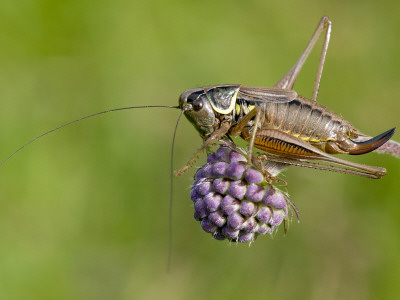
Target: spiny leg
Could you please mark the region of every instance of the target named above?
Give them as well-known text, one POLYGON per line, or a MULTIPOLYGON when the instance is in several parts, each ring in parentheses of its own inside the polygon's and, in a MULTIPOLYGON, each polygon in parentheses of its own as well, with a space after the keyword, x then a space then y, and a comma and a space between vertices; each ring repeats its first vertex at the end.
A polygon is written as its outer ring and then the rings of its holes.
POLYGON ((339 168, 341 172, 372 178, 380 178, 386 174, 386 170, 382 168, 359 164, 332 156, 315 147, 299 138, 277 130, 271 129, 258 130, 254 143, 255 147, 268 153, 274 154, 274 157, 271 157, 272 161, 303 166, 310 166, 316 163, 306 162, 304 160, 322 161, 327 163, 334 164, 339 167, 327 165, 319 165, 317 168, 326 170, 337 171, 339 168))
POLYGON ((279 88, 288 89, 293 89, 294 84, 304 64, 319 38, 324 29, 327 28, 324 42, 320 58, 313 91, 312 100, 316 101, 318 92, 323 69, 331 32, 331 22, 327 16, 324 16, 320 21, 313 35, 306 48, 298 60, 291 68, 274 86, 279 88))
POLYGON ((246 151, 245 151, 241 148, 236 145, 230 137, 226 139, 223 138, 219 141, 232 150, 240 154, 246 155, 246 151))
POLYGON ((250 165, 252 161, 252 155, 255 137, 258 129, 258 127, 261 122, 261 117, 263 110, 263 106, 261 105, 257 106, 240 120, 230 131, 230 134, 235 137, 236 136, 240 135, 245 127, 249 126, 249 122, 255 115, 255 120, 252 126, 252 130, 251 135, 249 142, 249 146, 247 156, 248 165, 250 165))
POLYGON ((248 162, 249 166, 251 161, 252 161, 252 157, 254 144, 255 139, 258 128, 259 123, 260 125, 261 114, 262 110, 261 107, 258 107, 255 120, 253 126, 251 137, 249 144, 248 154, 247 157, 248 162))
POLYGON ((175 172, 175 176, 180 176, 183 174, 190 168, 197 158, 202 151, 228 133, 229 129, 231 126, 230 122, 226 121, 227 122, 222 122, 221 126, 209 137, 206 139, 201 147, 193 156, 184 167, 179 170, 175 172))

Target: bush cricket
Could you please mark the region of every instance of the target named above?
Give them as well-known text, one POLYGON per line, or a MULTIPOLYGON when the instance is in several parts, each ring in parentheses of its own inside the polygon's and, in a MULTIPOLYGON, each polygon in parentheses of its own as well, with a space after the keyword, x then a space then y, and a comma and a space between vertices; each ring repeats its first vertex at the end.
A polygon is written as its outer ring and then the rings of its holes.
MULTIPOLYGON (((355 155, 367 153, 377 149, 389 141, 394 133, 395 127, 373 138, 367 136, 361 133, 349 122, 316 101, 331 32, 331 21, 325 15, 320 21, 310 41, 298 60, 292 67, 274 86, 269 88, 244 86, 237 84, 211 86, 193 89, 186 91, 180 96, 179 105, 185 115, 199 132, 204 141, 201 148, 183 168, 175 173, 180 176, 190 167, 200 152, 219 140, 240 136, 249 143, 247 158, 250 165, 254 147, 266 152, 253 161, 256 165, 261 165, 261 159, 285 165, 294 165, 352 174, 372 178, 380 178, 386 174, 385 168, 369 166, 347 161, 333 156, 330 154, 348 154, 355 155), (305 62, 324 29, 326 30, 324 42, 319 62, 312 98, 308 99, 297 94, 293 89, 294 84, 305 62)), ((387 153, 399 155, 400 144, 391 141, 381 151, 387 153)))

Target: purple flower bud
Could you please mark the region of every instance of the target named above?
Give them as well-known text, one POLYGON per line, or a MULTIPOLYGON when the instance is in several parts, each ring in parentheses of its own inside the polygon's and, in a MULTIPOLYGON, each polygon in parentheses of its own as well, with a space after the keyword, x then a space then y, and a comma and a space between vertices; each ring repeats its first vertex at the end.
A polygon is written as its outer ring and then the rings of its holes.
POLYGON ((263 199, 263 203, 266 205, 271 206, 278 210, 286 208, 286 201, 282 193, 279 192, 274 189, 269 189, 266 193, 263 199))
POLYGON ((213 163, 217 161, 218 160, 215 154, 215 153, 212 154, 207 157, 207 163, 213 163))
POLYGON ((199 168, 201 169, 198 169, 194 177, 196 181, 197 180, 198 180, 202 178, 203 178, 207 177, 203 175, 203 168, 199 168))
POLYGON ((271 227, 268 225, 264 223, 260 224, 259 225, 258 230, 258 234, 263 235, 268 234, 272 234, 273 231, 271 227))
POLYGON ((215 192, 222 194, 226 194, 229 188, 230 182, 229 180, 221 178, 218 178, 213 181, 213 187, 215 192))
POLYGON ((248 233, 253 232, 257 232, 259 228, 259 226, 255 218, 248 218, 244 224, 243 227, 243 231, 247 232, 248 233))
POLYGON ((204 202, 209 212, 213 212, 217 210, 220 206, 222 198, 222 196, 216 193, 208 193, 203 199, 204 202))
POLYGON ((196 189, 198 194, 202 196, 204 196, 211 192, 212 188, 212 182, 207 179, 200 179, 196 185, 196 189))
POLYGON ((255 203, 248 201, 242 201, 241 203, 240 212, 243 216, 248 217, 250 217, 256 214, 257 212, 258 207, 255 203))
POLYGON ((216 230, 218 228, 207 219, 204 219, 200 221, 202 222, 200 223, 203 230, 210 233, 214 233, 216 230))
POLYGON ((225 175, 225 173, 228 167, 228 163, 224 162, 218 162, 213 164, 212 175, 214 177, 224 177, 225 175))
POLYGON ((245 220, 244 219, 241 215, 240 213, 236 212, 228 216, 227 221, 227 223, 232 229, 237 230, 241 230, 242 228, 242 226, 245 220))
POLYGON ((236 200, 236 199, 229 195, 226 195, 222 200, 221 204, 221 208, 224 213, 228 216, 237 211, 240 209, 240 201, 236 200))
POLYGON ((195 202, 200 199, 202 198, 200 194, 198 193, 196 188, 192 187, 191 192, 191 198, 193 202, 195 202))
POLYGON ((247 162, 247 159, 242 155, 236 152, 232 151, 231 151, 229 155, 229 160, 231 163, 236 162, 247 162))
POLYGON ((244 181, 238 180, 240 181, 233 181, 230 185, 228 192, 230 195, 239 200, 242 200, 244 196, 246 193, 246 185, 244 181))
POLYGON ((238 242, 252 242, 255 238, 255 234, 253 233, 246 233, 242 234, 239 234, 238 238, 238 242))
POLYGON ((207 216, 208 214, 208 210, 207 212, 206 206, 203 200, 199 200, 194 204, 195 212, 196 212, 198 217, 201 218, 203 218, 207 216))
POLYGON ((232 162, 234 163, 230 163, 226 171, 226 175, 231 179, 236 180, 243 178, 244 170, 245 172, 245 167, 243 163, 237 162, 232 162))
POLYGON ((260 206, 257 214, 256 217, 260 222, 267 223, 270 221, 272 214, 271 209, 269 207, 265 206, 260 206))
POLYGON ((232 240, 236 240, 239 234, 239 230, 235 230, 227 226, 225 226, 222 228, 222 232, 228 239, 232 240))
POLYGON ((200 174, 204 177, 202 178, 210 178, 212 177, 212 173, 213 165, 211 164, 206 164, 202 169, 202 174, 200 174))
POLYGON ((264 177, 262 173, 258 171, 253 168, 251 168, 245 171, 245 178, 248 183, 261 183, 264 181, 264 177))
POLYGON ((210 221, 210 222, 219 227, 222 227, 226 222, 226 218, 222 212, 218 211, 211 213, 208 217, 208 218, 210 221))
POLYGON ((276 209, 273 213, 273 215, 270 221, 270 225, 273 226, 279 226, 281 224, 285 217, 285 213, 281 210, 276 211, 276 209))
POLYGON ((216 159, 220 161, 228 162, 229 160, 229 155, 231 151, 229 147, 225 146, 221 146, 216 152, 215 155, 216 159))
POLYGON ((265 188, 262 186, 254 184, 250 184, 248 187, 246 194, 246 198, 251 201, 256 202, 260 202, 263 198, 265 194, 265 188))

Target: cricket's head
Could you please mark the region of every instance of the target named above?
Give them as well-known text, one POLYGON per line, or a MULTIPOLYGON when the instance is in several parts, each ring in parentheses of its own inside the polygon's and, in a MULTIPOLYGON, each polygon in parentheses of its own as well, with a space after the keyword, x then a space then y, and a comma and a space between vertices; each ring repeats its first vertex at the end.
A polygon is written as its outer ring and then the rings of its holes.
POLYGON ((213 132, 216 119, 214 110, 209 101, 203 88, 197 88, 188 90, 181 94, 179 101, 179 106, 183 111, 186 117, 193 125, 199 132, 202 137, 213 132))

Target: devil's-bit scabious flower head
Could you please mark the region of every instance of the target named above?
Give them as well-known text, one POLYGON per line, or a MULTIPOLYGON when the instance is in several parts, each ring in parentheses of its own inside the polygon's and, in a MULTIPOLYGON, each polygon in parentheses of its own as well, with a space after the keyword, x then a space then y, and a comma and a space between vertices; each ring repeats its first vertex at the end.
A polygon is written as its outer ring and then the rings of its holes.
POLYGON ((195 175, 195 180, 191 188, 191 198, 194 203, 194 218, 199 221, 203 230, 212 234, 215 239, 222 240, 226 239, 239 242, 251 242, 259 235, 272 234, 283 221, 288 225, 290 209, 292 204, 287 195, 267 182, 262 172, 252 166, 248 166, 246 158, 242 155, 226 146, 221 146, 216 152, 208 156, 206 164, 199 169, 195 175))

